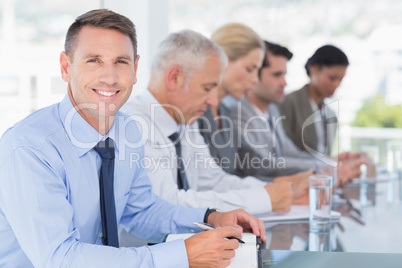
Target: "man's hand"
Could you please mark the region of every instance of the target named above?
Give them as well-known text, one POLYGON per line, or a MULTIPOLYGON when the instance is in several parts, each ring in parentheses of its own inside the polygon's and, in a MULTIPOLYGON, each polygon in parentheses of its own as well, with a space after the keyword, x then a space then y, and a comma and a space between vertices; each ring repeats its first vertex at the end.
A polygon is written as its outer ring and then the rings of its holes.
POLYGON ((300 172, 296 174, 288 176, 283 176, 275 178, 274 181, 275 183, 280 182, 291 182, 292 184, 293 195, 293 199, 292 203, 295 204, 301 205, 305 205, 309 204, 309 176, 314 175, 313 171, 308 171, 300 172))
POLYGON ((238 209, 233 211, 223 213, 217 212, 213 212, 209 215, 208 220, 208 224, 209 224, 215 227, 221 227, 230 226, 235 228, 239 230, 239 232, 253 232, 256 236, 260 236, 263 243, 267 242, 266 241, 266 233, 264 225, 262 221, 246 212, 246 211, 242 209, 238 209))
MULTIPOLYGON (((231 227, 225 227, 203 232, 196 234, 185 240, 185 244, 190 268, 191 267, 227 267, 230 263, 230 259, 235 256, 235 251, 233 251, 239 247, 239 242, 235 239, 224 239, 227 237, 234 237, 241 238, 241 234, 238 229, 231 227)), ((210 215, 217 213, 216 211, 210 215)))
POLYGON ((301 172, 291 175, 287 176, 283 176, 277 177, 273 180, 274 183, 281 182, 286 182, 297 183, 306 179, 308 180, 309 176, 314 175, 313 171, 309 170, 307 171, 301 172))
POLYGON ((338 155, 338 156, 333 159, 338 162, 340 161, 349 160, 355 159, 355 160, 360 158, 364 158, 364 153, 358 153, 344 152, 338 155))
POLYGON ((282 182, 278 183, 270 183, 264 186, 270 197, 272 206, 272 211, 281 213, 289 211, 291 206, 293 196, 293 192, 291 187, 291 183, 285 182, 282 182))
POLYGON ((356 159, 350 159, 339 162, 338 166, 337 187, 342 186, 353 179, 356 178, 360 177, 361 173, 360 167, 362 164, 366 164, 366 160, 364 159, 354 158, 356 159))
POLYGON ((360 166, 363 164, 367 164, 371 161, 366 154, 362 153, 357 153, 343 152, 333 159, 338 162, 338 167, 337 180, 336 187, 341 187, 355 178, 360 177, 361 173, 360 166))
MULTIPOLYGON (((294 204, 301 205, 308 205, 309 203, 309 179, 308 177, 296 183, 293 183, 292 188, 294 195, 292 203, 294 204)), ((314 174, 312 173, 312 171, 310 175, 314 174)))

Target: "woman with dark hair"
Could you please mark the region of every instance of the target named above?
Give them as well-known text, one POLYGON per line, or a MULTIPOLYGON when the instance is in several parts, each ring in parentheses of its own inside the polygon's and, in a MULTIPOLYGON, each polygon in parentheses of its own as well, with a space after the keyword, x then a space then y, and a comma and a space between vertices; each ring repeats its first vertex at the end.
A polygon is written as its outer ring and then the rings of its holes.
POLYGON ((330 156, 332 147, 337 129, 337 118, 335 114, 324 102, 325 99, 332 96, 341 83, 349 64, 346 54, 336 47, 331 45, 326 45, 317 49, 314 54, 310 57, 305 65, 306 72, 310 79, 310 82, 302 88, 286 96, 280 106, 281 113, 285 116, 283 121, 283 125, 287 134, 300 149, 307 151, 312 151, 321 153, 330 156))

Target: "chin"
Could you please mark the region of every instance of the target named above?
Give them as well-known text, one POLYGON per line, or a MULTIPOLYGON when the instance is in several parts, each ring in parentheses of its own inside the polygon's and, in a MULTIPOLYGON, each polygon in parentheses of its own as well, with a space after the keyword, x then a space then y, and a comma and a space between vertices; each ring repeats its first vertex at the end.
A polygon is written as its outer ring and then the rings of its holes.
POLYGON ((273 100, 273 103, 278 104, 282 103, 283 99, 283 97, 282 97, 280 98, 279 98, 275 100, 273 100))
POLYGON ((232 96, 237 99, 240 100, 245 96, 246 92, 243 92, 233 95, 232 96))

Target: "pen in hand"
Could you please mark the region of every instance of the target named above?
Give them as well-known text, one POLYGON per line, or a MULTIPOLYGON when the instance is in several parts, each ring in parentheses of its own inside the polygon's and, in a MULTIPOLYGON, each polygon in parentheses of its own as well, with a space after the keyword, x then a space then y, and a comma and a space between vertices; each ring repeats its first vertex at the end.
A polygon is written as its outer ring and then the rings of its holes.
MULTIPOLYGON (((204 230, 205 231, 215 229, 214 227, 206 223, 200 222, 199 223, 195 222, 194 221, 194 225, 204 230)), ((242 240, 238 238, 234 237, 225 237, 228 239, 234 239, 238 240, 239 243, 244 244, 246 243, 242 240)))

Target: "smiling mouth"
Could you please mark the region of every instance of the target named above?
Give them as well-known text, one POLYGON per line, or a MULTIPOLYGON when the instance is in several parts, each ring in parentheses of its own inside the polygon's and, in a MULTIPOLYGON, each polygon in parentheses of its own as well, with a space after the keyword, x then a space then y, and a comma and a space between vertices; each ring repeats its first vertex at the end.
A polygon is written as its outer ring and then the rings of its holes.
POLYGON ((95 90, 94 88, 94 91, 100 95, 107 97, 113 96, 117 94, 119 91, 111 92, 103 91, 95 90))

